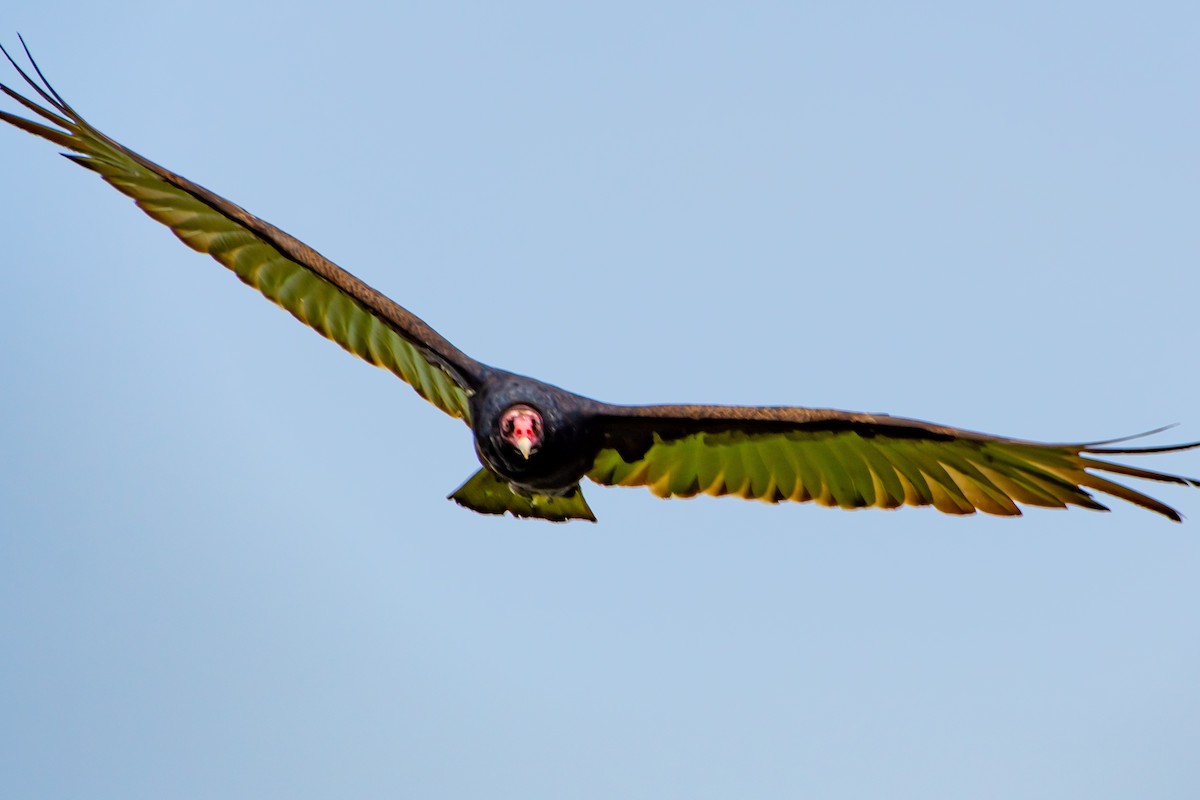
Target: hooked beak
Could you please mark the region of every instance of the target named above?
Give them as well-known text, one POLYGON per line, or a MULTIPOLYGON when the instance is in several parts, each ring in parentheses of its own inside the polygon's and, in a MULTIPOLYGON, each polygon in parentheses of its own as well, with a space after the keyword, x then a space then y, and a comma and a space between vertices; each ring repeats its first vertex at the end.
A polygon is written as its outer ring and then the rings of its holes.
POLYGON ((526 460, 529 458, 532 451, 532 440, 528 437, 522 436, 517 439, 515 443, 516 447, 518 450, 526 460))

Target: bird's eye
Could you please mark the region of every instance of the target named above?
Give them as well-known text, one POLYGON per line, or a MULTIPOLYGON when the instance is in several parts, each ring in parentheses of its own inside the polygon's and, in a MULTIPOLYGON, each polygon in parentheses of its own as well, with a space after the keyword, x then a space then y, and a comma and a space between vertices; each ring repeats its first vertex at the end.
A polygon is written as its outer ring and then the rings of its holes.
POLYGON ((502 433, 505 435, 509 435, 513 433, 514 427, 514 423, 513 419, 509 418, 504 420, 502 424, 502 433))

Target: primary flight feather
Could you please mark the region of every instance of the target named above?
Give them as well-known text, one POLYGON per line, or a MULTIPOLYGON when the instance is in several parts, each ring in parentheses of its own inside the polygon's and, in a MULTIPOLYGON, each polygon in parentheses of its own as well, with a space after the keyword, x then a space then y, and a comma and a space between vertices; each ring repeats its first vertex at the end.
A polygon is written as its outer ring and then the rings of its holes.
POLYGON ((1107 511, 1088 490, 1117 497, 1179 521, 1179 513, 1161 502, 1098 473, 1200 487, 1200 481, 1113 462, 1099 456, 1168 452, 1200 446, 1196 443, 1155 447, 1109 447, 1115 443, 1047 444, 999 437, 903 418, 797 407, 669 406, 619 406, 596 401, 473 360, 411 313, 291 236, 223 198, 133 152, 92 127, 59 96, 25 49, 37 80, 0 49, 45 107, 0 83, 0 90, 41 121, 0 111, 0 119, 72 152, 66 157, 95 172, 194 250, 208 254, 293 316, 356 355, 397 375, 433 404, 471 427, 482 468, 450 497, 477 512, 554 520, 594 519, 578 486, 583 477, 604 485, 645 486, 659 496, 730 495, 773 502, 788 500, 848 508, 932 505, 945 513, 1020 515, 1019 504, 1062 508, 1071 505, 1107 511))

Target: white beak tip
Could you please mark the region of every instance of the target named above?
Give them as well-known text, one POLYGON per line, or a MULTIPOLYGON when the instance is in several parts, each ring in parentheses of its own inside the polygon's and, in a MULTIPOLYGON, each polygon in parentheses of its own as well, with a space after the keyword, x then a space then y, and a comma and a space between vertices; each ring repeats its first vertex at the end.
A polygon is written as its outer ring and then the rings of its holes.
POLYGON ((526 460, 530 457, 532 450, 532 441, 527 437, 519 437, 516 442, 516 447, 526 460))

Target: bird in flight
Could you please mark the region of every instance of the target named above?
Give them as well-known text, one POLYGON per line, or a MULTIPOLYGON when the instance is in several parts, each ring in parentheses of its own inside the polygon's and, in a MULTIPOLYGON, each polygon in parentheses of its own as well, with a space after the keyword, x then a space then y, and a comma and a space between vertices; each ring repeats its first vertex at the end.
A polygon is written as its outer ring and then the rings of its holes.
POLYGON ((1114 462, 1108 456, 1170 452, 1200 446, 1200 442, 1154 447, 1112 447, 1126 439, 1074 444, 1049 444, 989 435, 905 418, 813 408, 698 405, 627 406, 604 403, 473 360, 414 315, 295 238, 214 193, 126 148, 88 124, 50 85, 22 41, 33 75, 0 49, 44 106, 0 83, 1 91, 41 121, 0 111, 0 119, 70 151, 64 156, 97 174, 196 251, 207 254, 305 324, 360 358, 394 373, 426 400, 470 426, 481 468, 449 497, 476 512, 556 520, 595 519, 579 488, 584 477, 601 485, 645 486, 661 497, 728 495, 771 502, 808 501, 841 508, 927 506, 952 514, 1021 515, 1019 504, 1063 508, 1071 505, 1107 511, 1091 492, 1113 496, 1179 521, 1177 510, 1104 474, 1200 487, 1200 481, 1114 462))

